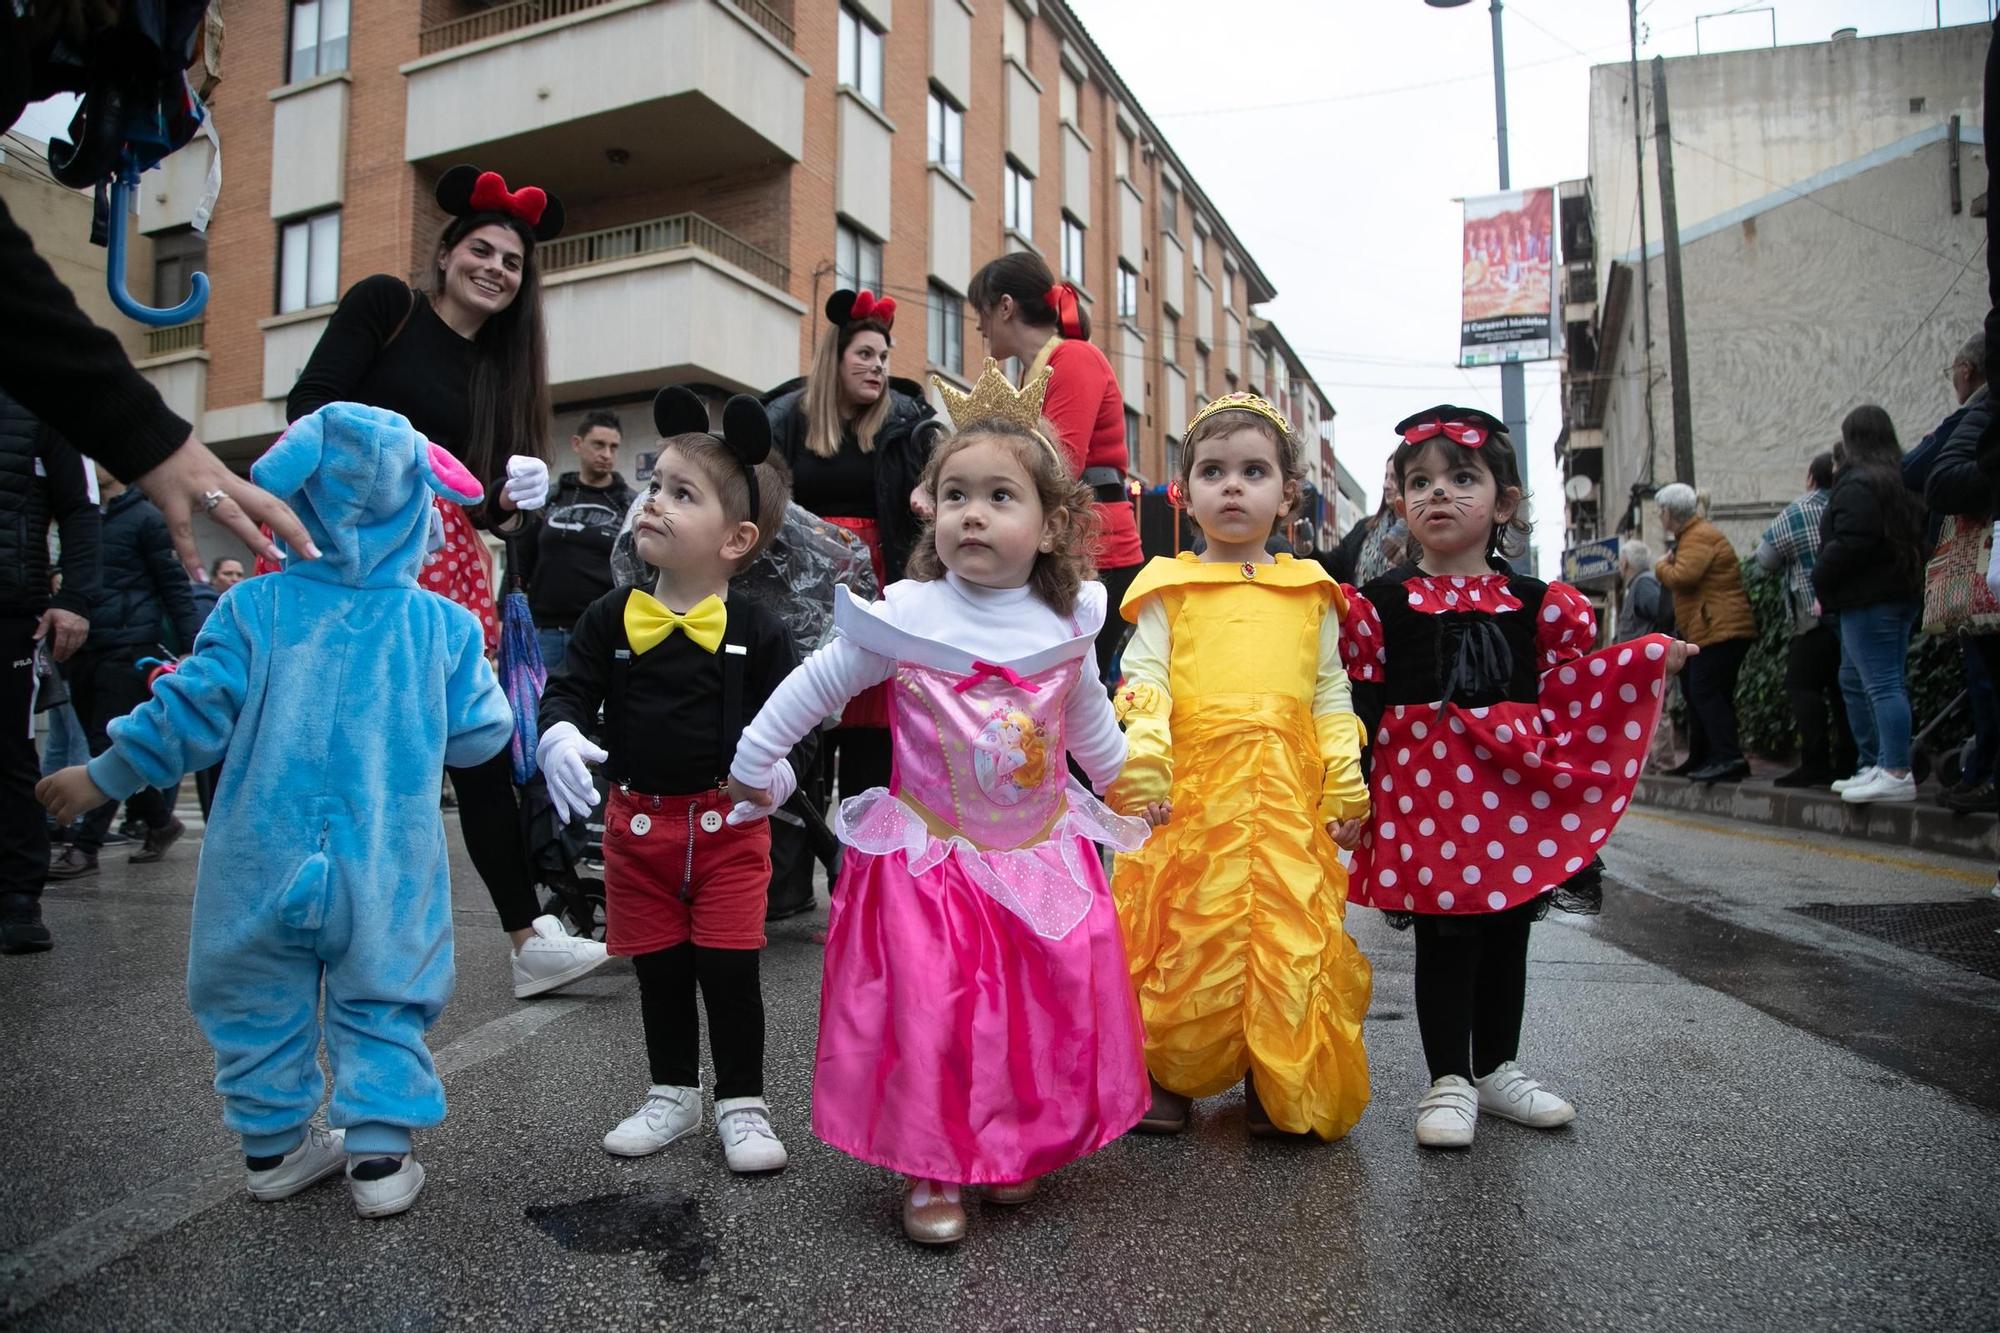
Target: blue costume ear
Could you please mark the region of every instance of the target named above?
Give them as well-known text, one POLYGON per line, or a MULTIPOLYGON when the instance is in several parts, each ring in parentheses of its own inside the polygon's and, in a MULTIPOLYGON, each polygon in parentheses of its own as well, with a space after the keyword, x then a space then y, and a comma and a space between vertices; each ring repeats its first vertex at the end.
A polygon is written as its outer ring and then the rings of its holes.
POLYGON ((485 492, 475 476, 450 452, 418 435, 415 439, 420 474, 432 492, 462 505, 472 504, 483 499, 485 492))
POLYGON ((323 453, 324 429, 320 413, 315 412, 292 423, 288 430, 251 466, 251 478, 259 486, 282 501, 298 494, 319 469, 323 453))

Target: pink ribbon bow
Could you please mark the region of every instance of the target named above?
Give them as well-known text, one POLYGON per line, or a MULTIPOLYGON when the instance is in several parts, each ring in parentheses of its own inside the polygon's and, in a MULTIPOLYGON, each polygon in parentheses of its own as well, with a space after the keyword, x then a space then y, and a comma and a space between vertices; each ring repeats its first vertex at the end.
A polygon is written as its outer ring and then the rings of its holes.
POLYGON ((1039 693, 1039 686, 1025 679, 1008 667, 975 660, 971 674, 954 686, 955 692, 966 693, 986 679, 1000 678, 1011 686, 1022 689, 1030 693, 1039 693))

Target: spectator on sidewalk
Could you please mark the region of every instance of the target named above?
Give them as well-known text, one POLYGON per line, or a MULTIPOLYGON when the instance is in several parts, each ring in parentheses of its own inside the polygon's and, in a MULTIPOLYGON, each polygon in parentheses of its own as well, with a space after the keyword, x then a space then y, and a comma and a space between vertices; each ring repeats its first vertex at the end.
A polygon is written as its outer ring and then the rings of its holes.
POLYGON ((1774 781, 1777 787, 1820 787, 1854 773, 1856 752, 1839 681, 1841 655, 1839 637, 1831 621, 1820 616, 1812 577, 1820 542, 1821 523, 1834 479, 1833 453, 1824 451, 1809 461, 1805 492, 1785 507, 1763 535, 1753 555, 1762 571, 1785 576, 1790 627, 1785 683, 1800 740, 1800 765, 1774 781))
POLYGON ((1842 656, 1840 679, 1859 752, 1860 767, 1853 778, 1833 785, 1848 803, 1914 802, 1916 783, 1910 769, 1912 716, 1905 675, 1910 634, 1923 608, 1922 511, 1902 483, 1902 452, 1887 412, 1877 405, 1862 405, 1845 417, 1835 455, 1836 479, 1823 519, 1813 578, 1823 612, 1837 617, 1842 656))
POLYGON ((49 950, 53 942, 40 912, 49 862, 49 828, 33 792, 40 775, 33 721, 41 656, 57 664, 71 659, 91 628, 87 617, 98 579, 100 517, 91 492, 87 463, 67 442, 4 393, 0 393, 0 590, 0 662, 6 663, 4 717, 0 719, 0 878, 0 953, 15 954, 49 950), (60 590, 52 592, 48 537, 51 522, 58 524, 64 576, 60 590))
POLYGON ((1615 626, 1614 642, 1626 642, 1655 632, 1673 634, 1675 622, 1672 597, 1662 586, 1654 573, 1651 551, 1645 542, 1637 538, 1621 538, 1619 547, 1620 573, 1623 590, 1615 626))
POLYGON ((602 409, 586 412, 569 444, 579 461, 578 470, 562 473, 544 510, 524 513, 521 531, 508 540, 515 574, 526 588, 545 667, 552 672, 563 662, 573 626, 583 610, 612 587, 610 551, 637 494, 616 469, 623 430, 617 414, 602 409))
MULTIPOLYGON (((94 758, 110 747, 107 725, 147 700, 149 689, 139 658, 159 655, 163 646, 182 652, 191 649, 199 628, 189 577, 178 557, 162 515, 142 493, 125 485, 100 465, 99 484, 103 497, 101 583, 91 607, 89 636, 71 664, 70 688, 94 758), (163 627, 170 629, 174 644, 162 644, 163 627)), ((174 814, 169 793, 144 788, 125 801, 125 810, 145 828, 144 844, 129 859, 136 863, 157 862, 186 829, 174 814)), ((48 877, 67 880, 94 874, 114 806, 105 803, 89 813, 73 840, 48 862, 48 877)))
POLYGON ((1674 540, 1666 556, 1655 565, 1654 574, 1672 592, 1678 635, 1702 648, 1686 669, 1690 747, 1688 759, 1667 773, 1708 784, 1741 781, 1750 771, 1740 748, 1734 694, 1739 671, 1756 634, 1756 623, 1741 578, 1740 558, 1728 540, 1703 514, 1695 490, 1682 482, 1662 487, 1656 498, 1659 520, 1674 540))
POLYGON ((1329 571, 1336 580, 1358 588, 1403 563, 1408 553, 1409 540, 1407 526, 1394 509, 1398 486, 1392 455, 1385 463, 1381 503, 1375 513, 1357 523, 1342 539, 1329 558, 1329 571))

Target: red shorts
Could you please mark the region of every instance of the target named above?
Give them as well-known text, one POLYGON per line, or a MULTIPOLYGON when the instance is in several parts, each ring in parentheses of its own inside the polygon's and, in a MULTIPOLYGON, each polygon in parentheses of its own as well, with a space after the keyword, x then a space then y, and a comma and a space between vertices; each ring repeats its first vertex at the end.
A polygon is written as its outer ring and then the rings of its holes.
POLYGON ((691 940, 699 946, 723 949, 759 949, 766 943, 764 927, 771 871, 769 822, 764 819, 736 827, 725 822, 733 802, 720 790, 681 796, 651 796, 614 787, 608 802, 604 837, 607 943, 610 954, 628 956, 654 952, 691 940))

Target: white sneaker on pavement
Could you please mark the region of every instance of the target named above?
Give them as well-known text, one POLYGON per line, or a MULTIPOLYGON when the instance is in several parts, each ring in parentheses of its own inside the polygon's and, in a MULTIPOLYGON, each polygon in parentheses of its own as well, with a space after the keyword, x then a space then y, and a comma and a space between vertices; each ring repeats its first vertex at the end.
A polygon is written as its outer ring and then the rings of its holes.
POLYGON ((357 1215, 364 1218, 382 1218, 402 1213, 412 1206, 421 1192, 425 1181, 425 1169, 411 1154, 355 1155, 348 1163, 348 1184, 357 1215), (373 1179, 361 1179, 354 1176, 355 1169, 365 1163, 385 1159, 394 1159, 400 1164, 393 1173, 373 1179))
POLYGON ((1480 1101, 1473 1084, 1459 1075, 1446 1075, 1437 1079, 1419 1103, 1415 1137, 1420 1146, 1444 1149, 1466 1148, 1472 1145, 1480 1101))
POLYGON ((727 1164, 732 1171, 744 1174, 774 1172, 782 1169, 788 1164, 788 1152, 771 1127, 767 1103, 760 1097, 718 1099, 716 1106, 717 1131, 723 1143, 727 1164))
POLYGON ((1842 801, 1849 803, 1907 803, 1916 800, 1916 782, 1913 774, 1909 773, 1897 776, 1882 768, 1876 768, 1865 783, 1858 783, 1841 791, 1842 801))
POLYGON ((309 1125, 304 1140, 276 1166, 263 1170, 246 1170, 246 1186, 251 1197, 261 1202, 272 1202, 290 1197, 343 1168, 347 1157, 342 1130, 309 1125))
POLYGON ((700 1088, 653 1085, 641 1107, 607 1134, 602 1141, 605 1150, 614 1155, 633 1157, 644 1156, 658 1152, 677 1140, 700 1129, 702 1114, 700 1088))
POLYGON ((1871 765, 1858 770, 1849 777, 1836 780, 1830 784, 1830 790, 1836 793, 1844 794, 1849 788, 1865 784, 1880 771, 1878 767, 1871 765))
POLYGON ((516 999, 525 999, 557 989, 581 978, 609 960, 605 944, 569 934, 553 915, 542 915, 532 923, 533 935, 512 952, 513 988, 516 999))
POLYGON ((1526 1075, 1515 1061, 1506 1061, 1486 1076, 1475 1079, 1479 1110, 1534 1128, 1553 1128, 1568 1124, 1575 1119, 1575 1107, 1526 1075))

